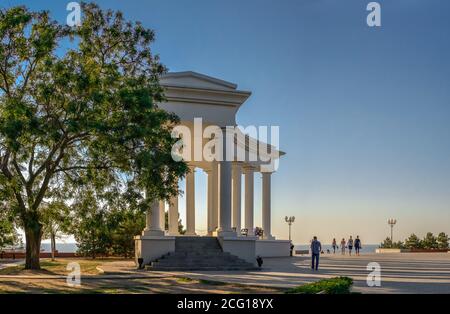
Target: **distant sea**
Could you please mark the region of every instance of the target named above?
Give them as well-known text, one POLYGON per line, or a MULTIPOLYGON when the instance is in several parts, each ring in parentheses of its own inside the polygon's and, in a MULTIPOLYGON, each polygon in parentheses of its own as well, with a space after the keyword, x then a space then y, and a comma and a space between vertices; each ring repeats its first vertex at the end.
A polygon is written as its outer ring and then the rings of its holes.
MULTIPOLYGON (((56 250, 62 253, 75 253, 77 250, 77 244, 75 243, 56 243, 56 250)), ((41 250, 44 250, 44 252, 51 252, 51 247, 50 243, 42 243, 41 246, 41 250)))
MULTIPOLYGON (((360 251, 361 254, 375 253, 375 250, 380 247, 379 246, 378 244, 366 244, 368 245, 363 245, 360 251)), ((295 245, 295 250, 309 250, 310 245, 295 245)), ((324 253, 327 253, 326 249, 327 250, 328 248, 332 254, 333 250, 331 244, 322 244, 324 253)), ((335 251, 340 252, 340 248, 335 251)), ((346 254, 348 250, 346 248, 346 254)), ((354 253, 354 248, 353 251, 354 253)))
MULTIPOLYGON (((56 248, 59 252, 63 252, 72 253, 77 251, 77 244, 75 243, 57 243, 56 248)), ((363 246, 360 252, 363 253, 375 253, 375 250, 380 246, 377 244, 369 244, 363 246)), ((50 247, 50 243, 42 243, 41 245, 41 249, 42 249, 46 252, 50 252, 51 248, 50 247)), ((309 245, 295 245, 295 249, 298 250, 309 250, 309 245)), ((323 247, 324 253, 328 248, 332 253, 332 249, 331 245, 325 244, 323 247)))

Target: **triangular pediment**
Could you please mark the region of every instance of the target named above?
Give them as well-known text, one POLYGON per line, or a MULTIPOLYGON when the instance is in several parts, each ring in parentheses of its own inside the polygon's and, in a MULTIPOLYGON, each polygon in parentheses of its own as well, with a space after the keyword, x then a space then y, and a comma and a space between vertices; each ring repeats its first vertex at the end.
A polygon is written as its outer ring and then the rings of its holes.
POLYGON ((207 89, 216 90, 235 91, 238 85, 223 80, 212 77, 192 71, 187 71, 185 72, 174 72, 165 74, 161 77, 160 82, 163 86, 167 86, 188 88, 207 89))

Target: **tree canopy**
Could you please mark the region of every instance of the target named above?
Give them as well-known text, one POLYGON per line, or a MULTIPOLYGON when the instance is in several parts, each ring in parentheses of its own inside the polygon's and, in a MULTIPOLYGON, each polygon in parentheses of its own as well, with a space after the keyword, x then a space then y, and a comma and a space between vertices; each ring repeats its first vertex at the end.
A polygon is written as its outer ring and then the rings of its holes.
POLYGON ((0 249, 10 246, 14 246, 18 244, 20 240, 19 236, 15 228, 12 218, 7 215, 8 213, 4 211, 0 211, 0 249))
POLYGON ((174 141, 171 137, 171 129, 179 121, 176 116, 158 108, 157 103, 164 101, 164 93, 158 79, 166 70, 149 48, 155 37, 153 31, 145 28, 141 23, 127 21, 120 12, 103 11, 97 5, 82 3, 83 18, 81 26, 70 28, 51 19, 48 12, 32 12, 22 6, 0 11, 0 192, 7 205, 1 208, 11 212, 25 232, 27 253, 25 267, 38 269, 40 243, 43 231, 43 201, 57 195, 70 202, 78 188, 87 184, 103 192, 121 193, 135 197, 134 202, 145 208, 152 199, 168 199, 178 193, 177 180, 188 170, 184 162, 175 162, 170 155, 174 141), (142 190, 146 191, 147 198, 142 197, 142 190), (72 40, 70 46, 65 42, 72 40))

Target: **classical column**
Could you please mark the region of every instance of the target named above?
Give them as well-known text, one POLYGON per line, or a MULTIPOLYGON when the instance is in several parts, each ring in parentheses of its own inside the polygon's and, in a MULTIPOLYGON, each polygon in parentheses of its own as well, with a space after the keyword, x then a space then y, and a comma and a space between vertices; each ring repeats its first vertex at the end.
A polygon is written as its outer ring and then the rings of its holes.
POLYGON ((273 173, 267 172, 263 172, 262 175, 262 217, 263 239, 273 239, 273 236, 271 234, 271 174, 273 173))
POLYGON ((223 160, 219 162, 219 189, 220 193, 219 210, 219 226, 217 234, 222 237, 229 236, 236 236, 236 232, 233 231, 231 227, 232 205, 232 161, 227 160, 227 144, 232 142, 225 140, 230 136, 227 131, 225 131, 222 143, 222 150, 223 160))
POLYGON ((151 228, 151 208, 148 208, 146 211, 146 225, 144 231, 149 231, 151 228))
POLYGON ((159 215, 160 225, 161 230, 165 231, 165 201, 162 201, 162 199, 159 203, 160 217, 159 215))
POLYGON ((213 220, 213 208, 214 204, 213 199, 213 180, 212 173, 211 169, 205 169, 204 171, 207 175, 207 234, 211 236, 212 235, 214 230, 213 225, 214 227, 213 220))
POLYGON ((247 167, 245 170, 245 228, 248 229, 248 234, 253 236, 254 220, 254 172, 253 168, 247 167))
POLYGON ((178 200, 178 196, 176 196, 171 198, 169 206, 169 214, 168 212, 169 220, 169 234, 172 235, 179 235, 178 224, 179 219, 178 200))
POLYGON ((232 189, 232 226, 236 231, 240 235, 241 225, 241 165, 238 163, 234 163, 233 165, 232 184, 233 182, 232 189))
POLYGON ((212 230, 214 233, 218 227, 218 222, 219 202, 220 198, 219 191, 219 173, 218 162, 213 160, 212 165, 211 173, 212 187, 212 218, 211 222, 212 226, 212 230))
POLYGON ((160 201, 156 200, 151 203, 150 207, 147 211, 146 216, 146 227, 143 232, 143 236, 163 236, 164 234, 163 230, 161 230, 160 225, 160 211, 159 202, 160 201))
POLYGON ((189 171, 186 177, 186 235, 195 235, 195 166, 189 166, 189 171))

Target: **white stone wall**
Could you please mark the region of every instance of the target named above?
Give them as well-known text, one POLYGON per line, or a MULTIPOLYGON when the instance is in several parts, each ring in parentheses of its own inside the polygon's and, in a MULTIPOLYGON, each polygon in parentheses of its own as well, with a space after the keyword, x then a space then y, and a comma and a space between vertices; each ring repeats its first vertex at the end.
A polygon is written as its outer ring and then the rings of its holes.
POLYGON ((163 236, 159 237, 155 236, 135 236, 135 261, 137 265, 137 259, 140 257, 144 258, 144 264, 147 264, 156 259, 161 257, 167 253, 175 251, 175 237, 167 236, 163 236))
POLYGON ((263 257, 283 257, 290 256, 290 248, 291 242, 288 240, 256 240, 256 255, 263 257))

